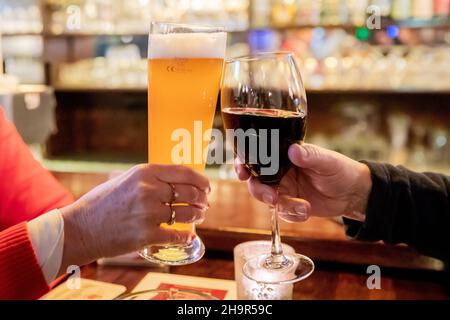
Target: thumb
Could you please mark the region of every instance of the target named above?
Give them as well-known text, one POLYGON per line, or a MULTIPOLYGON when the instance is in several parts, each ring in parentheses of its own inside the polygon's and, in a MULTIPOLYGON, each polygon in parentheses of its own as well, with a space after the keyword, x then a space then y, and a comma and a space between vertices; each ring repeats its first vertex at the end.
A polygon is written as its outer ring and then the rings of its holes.
POLYGON ((290 160, 295 166, 306 169, 309 169, 316 172, 320 174, 332 174, 336 172, 336 167, 339 163, 337 155, 334 151, 327 150, 318 146, 310 144, 303 143, 301 144, 295 144, 291 145, 288 151, 288 155, 290 160))

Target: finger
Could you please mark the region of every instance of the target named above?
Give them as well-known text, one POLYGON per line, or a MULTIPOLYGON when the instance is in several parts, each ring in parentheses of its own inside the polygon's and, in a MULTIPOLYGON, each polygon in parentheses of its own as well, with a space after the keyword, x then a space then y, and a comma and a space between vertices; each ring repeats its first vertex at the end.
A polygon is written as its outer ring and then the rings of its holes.
POLYGON ((191 205, 173 205, 171 206, 162 204, 159 208, 157 217, 155 217, 158 224, 164 223, 168 223, 171 219, 173 209, 175 212, 175 223, 201 223, 205 217, 205 213, 209 207, 202 207, 191 205))
POLYGON ((178 184, 187 184, 192 185, 205 192, 208 193, 210 192, 210 187, 209 180, 203 175, 197 172, 190 168, 182 166, 176 165, 168 165, 154 164, 148 166, 149 170, 152 170, 156 177, 161 181, 169 183, 178 184))
POLYGON ((289 213, 279 213, 279 218, 286 222, 291 223, 298 223, 308 221, 306 220, 310 217, 306 216, 300 216, 289 213))
POLYGON ((250 173, 245 167, 239 157, 236 157, 234 161, 234 167, 239 179, 245 181, 249 179, 251 175, 250 173))
POLYGON ((309 215, 311 211, 311 206, 309 202, 303 199, 286 196, 280 196, 277 203, 278 205, 278 211, 287 214, 294 216, 301 217, 301 219, 306 220, 309 215))
POLYGON ((306 221, 308 218, 311 210, 311 206, 308 201, 300 198, 296 198, 287 196, 280 196, 278 200, 278 207, 280 218, 286 221, 291 222, 299 222, 306 221))
POLYGON ((152 242, 159 244, 165 245, 174 244, 185 244, 191 242, 195 235, 188 231, 177 230, 173 229, 169 229, 160 227, 160 228, 155 229, 152 242))
POLYGON ((175 200, 176 203, 183 203, 194 204, 198 206, 204 207, 209 206, 208 200, 206 192, 195 187, 190 185, 174 184, 175 200))
POLYGON ((158 185, 158 190, 160 194, 159 200, 160 199, 162 203, 168 203, 172 202, 177 203, 181 203, 194 204, 201 207, 205 207, 209 205, 206 192, 199 189, 194 186, 190 185, 182 184, 175 184, 161 183, 161 186, 158 185))
POLYGON ((270 205, 274 205, 276 203, 277 199, 277 194, 274 188, 267 185, 261 183, 257 178, 253 177, 252 177, 247 181, 248 189, 252 196, 261 201, 265 203, 270 205))
POLYGON ((338 153, 310 144, 302 143, 304 144, 295 144, 291 145, 288 151, 288 155, 291 162, 296 166, 307 169, 310 169, 320 174, 332 174, 336 171, 336 167, 341 161, 341 157, 338 153))

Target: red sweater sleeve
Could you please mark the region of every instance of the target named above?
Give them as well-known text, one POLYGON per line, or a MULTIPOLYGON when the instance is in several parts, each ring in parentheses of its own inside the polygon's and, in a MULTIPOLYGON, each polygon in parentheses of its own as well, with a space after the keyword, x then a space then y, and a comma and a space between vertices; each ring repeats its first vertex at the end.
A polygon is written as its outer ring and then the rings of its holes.
POLYGON ((0 232, 0 300, 7 299, 36 299, 46 293, 49 289, 38 262, 28 234, 26 222, 23 222, 0 232))
POLYGON ((55 178, 36 161, 16 130, 12 123, 6 120, 0 107, 0 231, 23 221, 28 221, 38 216, 55 208, 67 205, 73 200, 71 196, 58 182, 55 178))
POLYGON ((15 299, 22 299, 37 298, 47 291, 48 287, 39 265, 27 230, 27 226, 25 222, 53 209, 62 207, 72 202, 73 198, 58 182, 54 177, 35 160, 13 125, 5 119, 0 106, 0 299, 10 298, 15 299))

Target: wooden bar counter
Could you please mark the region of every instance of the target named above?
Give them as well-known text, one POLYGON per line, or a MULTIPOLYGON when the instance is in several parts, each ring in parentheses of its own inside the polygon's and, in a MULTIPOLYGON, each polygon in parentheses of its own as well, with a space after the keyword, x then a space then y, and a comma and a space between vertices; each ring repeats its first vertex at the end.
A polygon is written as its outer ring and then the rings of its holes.
MULTIPOLYGON (((444 262, 420 255, 406 246, 391 246, 380 243, 370 243, 346 239, 343 227, 338 221, 320 218, 311 218, 307 222, 295 224, 281 223, 282 241, 293 246, 297 251, 311 257, 316 264, 316 270, 310 278, 295 285, 294 299, 450 299, 450 274, 444 262), (381 290, 368 290, 366 282, 369 276, 366 272, 368 266, 374 264, 381 267, 381 290)), ((212 180, 211 184, 212 190, 210 198, 211 207, 207 214, 205 222, 197 227, 197 232, 203 240, 207 249, 207 254, 202 260, 192 265, 164 269, 172 273, 226 279, 234 279, 234 272, 232 250, 238 243, 251 240, 270 239, 270 219, 267 206, 253 199, 249 194, 244 182, 212 180)), ((94 264, 82 268, 83 277, 125 285, 130 291, 148 271, 162 271, 153 268, 98 266, 94 264)), ((109 179, 107 174, 53 172, 55 176, 78 198, 97 185, 109 179)))

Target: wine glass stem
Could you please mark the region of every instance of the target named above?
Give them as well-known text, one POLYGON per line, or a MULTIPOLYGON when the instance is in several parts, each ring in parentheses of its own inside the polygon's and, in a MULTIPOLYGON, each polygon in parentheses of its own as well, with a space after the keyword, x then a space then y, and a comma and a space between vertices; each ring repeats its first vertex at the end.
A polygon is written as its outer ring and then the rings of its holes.
POLYGON ((275 206, 270 206, 271 213, 272 237, 272 241, 271 256, 267 262, 271 268, 281 268, 284 264, 286 262, 286 258, 284 257, 281 242, 279 226, 278 217, 278 204, 274 205, 275 206))

